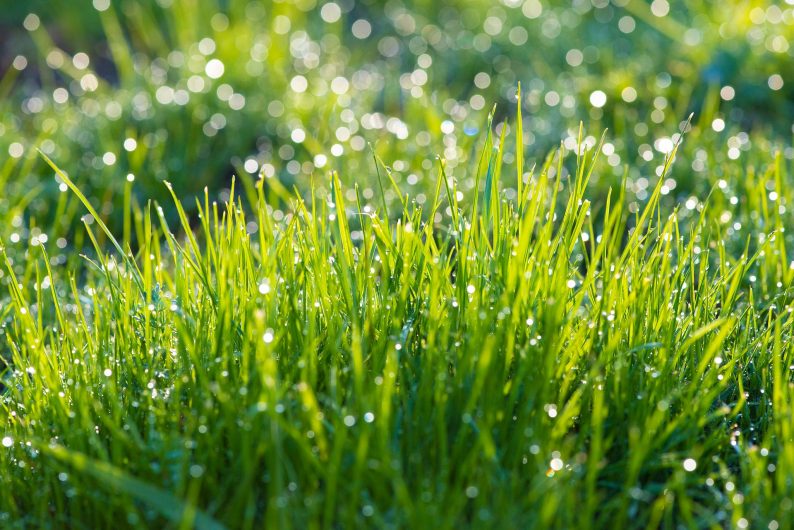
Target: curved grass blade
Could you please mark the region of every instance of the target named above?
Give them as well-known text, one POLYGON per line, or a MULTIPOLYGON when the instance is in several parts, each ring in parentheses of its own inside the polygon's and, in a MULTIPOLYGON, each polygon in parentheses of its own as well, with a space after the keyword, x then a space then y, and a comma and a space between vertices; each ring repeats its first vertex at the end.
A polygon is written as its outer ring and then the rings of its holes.
POLYGON ((59 177, 80 200, 97 223, 100 228, 108 238, 127 265, 137 286, 141 292, 144 292, 143 283, 138 267, 123 248, 103 221, 98 213, 87 198, 67 175, 44 153, 38 149, 39 154, 56 173, 59 177))

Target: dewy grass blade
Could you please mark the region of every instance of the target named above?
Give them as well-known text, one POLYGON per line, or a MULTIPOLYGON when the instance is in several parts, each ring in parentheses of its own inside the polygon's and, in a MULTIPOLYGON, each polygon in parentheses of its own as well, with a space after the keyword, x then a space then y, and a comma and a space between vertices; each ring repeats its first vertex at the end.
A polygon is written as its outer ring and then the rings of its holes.
MULTIPOLYGON (((386 8, 385 24, 366 21, 379 5, 326 2, 314 13, 292 3, 225 2, 223 12, 206 0, 118 5, 94 0, 110 55, 68 54, 49 35, 62 21, 29 14, 24 23, 38 56, 18 54, 2 80, 0 124, 0 254, 0 527, 109 528, 658 528, 759 528, 791 530, 794 465, 794 263, 794 215, 789 144, 735 123, 754 71, 785 117, 784 60, 770 56, 740 84, 703 87, 685 79, 690 68, 701 78, 703 62, 676 56, 676 69, 644 81, 621 68, 609 77, 577 77, 610 66, 614 54, 565 45, 562 85, 521 75, 522 23, 546 30, 569 8, 514 1, 459 12, 427 2, 386 8), (331 58, 331 52, 355 64, 348 45, 366 34, 377 59, 356 72, 331 58), (493 69, 445 64, 448 50, 492 57, 493 69), (673 123, 690 107, 700 109, 700 125, 673 123), (516 95, 516 108, 487 108, 486 102, 516 95), (466 90, 456 95, 437 84, 462 80, 466 90), (409 67, 393 84, 381 69, 409 67), (458 26, 466 32, 461 40, 442 38, 458 26), (41 145, 46 169, 29 145, 41 145), (49 157, 79 176, 73 181, 49 157), (400 38, 378 34, 394 25, 400 38), (285 38, 261 39, 263 28, 285 38)), ((613 6, 575 14, 577 36, 616 30, 615 51, 638 43, 636 21, 613 6), (612 11, 614 24, 597 22, 612 11)), ((786 11, 760 4, 746 8, 759 47, 784 47, 786 11)), ((686 54, 711 57, 724 42, 693 16, 686 54)), ((627 6, 663 21, 680 16, 671 2, 627 6)), ((539 74, 552 54, 537 53, 526 59, 539 74)))
POLYGON ((128 269, 140 291, 143 292, 143 284, 139 269, 136 264, 125 250, 121 246, 87 198, 68 176, 44 153, 39 150, 40 155, 55 172, 63 183, 75 194, 85 207, 121 257, 127 265, 128 269))

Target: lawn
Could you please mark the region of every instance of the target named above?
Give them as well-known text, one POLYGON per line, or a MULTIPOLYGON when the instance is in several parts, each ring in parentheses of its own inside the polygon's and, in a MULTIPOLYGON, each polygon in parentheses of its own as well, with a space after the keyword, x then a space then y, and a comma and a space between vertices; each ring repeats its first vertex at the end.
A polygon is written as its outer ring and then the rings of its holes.
POLYGON ((0 528, 95 529, 599 528, 794 529, 794 129, 794 2, 596 0, 550 1, 308 0, 33 0, 4 7, 0 24, 0 528))

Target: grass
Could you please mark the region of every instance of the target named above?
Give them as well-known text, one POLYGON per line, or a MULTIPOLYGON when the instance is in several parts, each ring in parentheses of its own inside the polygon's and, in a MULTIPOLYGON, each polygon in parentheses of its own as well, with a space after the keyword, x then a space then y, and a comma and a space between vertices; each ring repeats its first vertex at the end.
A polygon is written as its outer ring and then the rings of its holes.
MULTIPOLYGON (((270 179, 244 180, 225 205, 203 198, 191 220, 174 193, 180 226, 169 226, 159 204, 129 210, 130 233, 117 240, 73 181, 46 158, 91 215, 84 228, 95 248, 78 278, 64 266, 51 267, 46 243, 31 248, 26 261, 14 264, 4 250, 3 348, 7 351, 0 474, 0 514, 6 527, 134 528, 573 527, 790 527, 794 444, 792 437, 791 269, 784 243, 785 227, 775 206, 793 199, 784 185, 773 202, 763 182, 748 181, 743 201, 762 217, 765 228, 735 253, 725 246, 716 189, 686 222, 660 204, 662 177, 642 209, 630 213, 625 189, 615 189, 603 203, 588 200, 588 183, 596 170, 600 149, 557 150, 529 173, 501 173, 506 137, 486 136, 477 175, 482 193, 464 203, 440 159, 433 198, 424 208, 404 196, 400 212, 349 201, 336 173, 306 201, 293 196, 286 216, 275 219, 270 179), (515 200, 505 199, 505 189, 521 189, 515 200), (132 232, 140 248, 131 252, 132 232)), ((767 174, 782 182, 785 167, 773 158, 767 174)), ((675 148, 665 160, 665 174, 674 163, 675 148)))
POLYGON ((0 492, 0 529, 452 528, 794 528, 794 464, 794 213, 792 121, 794 9, 777 2, 653 0, 574 1, 564 6, 541 0, 455 1, 95 0, 80 9, 63 0, 31 0, 0 13, 0 492))
MULTIPOLYGON (((49 231, 56 227, 71 242, 72 210, 55 219, 61 188, 34 150, 41 149, 71 173, 82 175, 81 187, 113 230, 119 230, 127 174, 136 175, 135 199, 164 202, 168 220, 175 222, 162 182, 169 179, 192 215, 193 197, 208 186, 212 194, 229 185, 230 176, 251 164, 306 192, 312 173, 344 168, 340 175, 345 185, 377 193, 373 180, 357 176, 371 173, 369 143, 391 166, 404 194, 432 196, 433 155, 443 154, 465 193, 471 189, 469 165, 477 152, 475 145, 491 104, 499 102, 496 124, 513 120, 514 94, 519 80, 524 86, 524 140, 529 155, 541 157, 565 138, 575 141, 577 123, 583 119, 594 132, 608 127, 620 162, 600 174, 602 190, 619 185, 624 162, 634 169, 645 163, 642 152, 692 111, 705 129, 716 119, 724 119, 727 125, 716 146, 692 143, 719 156, 729 138, 744 130, 753 142, 784 140, 790 148, 793 82, 774 90, 767 83, 771 75, 791 79, 794 33, 790 8, 777 2, 672 0, 666 16, 653 15, 654 3, 638 0, 578 1, 563 6, 537 0, 471 1, 461 10, 456 2, 403 1, 400 6, 362 0, 339 2, 344 9, 336 21, 326 22, 316 1, 182 0, 97 0, 79 10, 66 0, 30 0, 5 10, 0 21, 3 47, 0 56, 0 152, 16 152, 0 171, 0 184, 13 204, 0 203, 0 216, 32 218, 49 231), (366 20, 372 34, 364 39, 354 37, 353 24, 366 20), (589 104, 593 92, 602 90, 607 100, 602 108, 589 104), (209 61, 222 61, 222 76, 207 75, 209 61), (454 130, 439 135, 444 121, 454 130), (291 137, 296 128, 306 135, 291 137), (732 95, 720 96, 726 86, 732 95)), ((707 193, 687 171, 673 176, 694 193, 707 193)), ((681 152, 688 164, 695 154, 681 152)))

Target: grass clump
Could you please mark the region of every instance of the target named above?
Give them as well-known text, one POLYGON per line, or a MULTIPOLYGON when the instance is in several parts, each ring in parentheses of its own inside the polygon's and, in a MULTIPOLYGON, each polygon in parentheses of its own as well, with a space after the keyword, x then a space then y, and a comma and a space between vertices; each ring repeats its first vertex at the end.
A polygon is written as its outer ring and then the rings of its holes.
MULTIPOLYGON (((791 272, 783 240, 784 226, 763 185, 749 186, 746 200, 758 205, 766 227, 735 252, 723 243, 721 213, 706 199, 686 222, 659 201, 678 146, 666 157, 662 174, 644 207, 631 211, 624 187, 591 204, 588 185, 601 149, 584 149, 581 132, 575 153, 556 150, 526 176, 520 161, 514 177, 501 172, 506 138, 487 135, 475 179, 481 192, 465 203, 440 160, 433 198, 422 207, 401 194, 400 210, 368 206, 354 187, 351 201, 335 173, 306 200, 295 194, 285 216, 275 214, 270 180, 249 181, 223 205, 204 197, 191 220, 174 193, 180 226, 170 226, 159 204, 129 208, 128 230, 118 240, 96 216, 84 226, 94 249, 79 279, 62 265, 53 267, 42 243, 21 263, 0 250, 4 271, 0 314, 4 363, 0 465, 0 517, 5 527, 336 528, 633 527, 788 527, 792 510, 791 369, 791 272)), ((52 166, 93 216, 98 215, 75 182, 52 166)), ((395 184, 382 172, 381 192, 395 184)), ((523 160, 519 120, 517 156, 523 160)))

